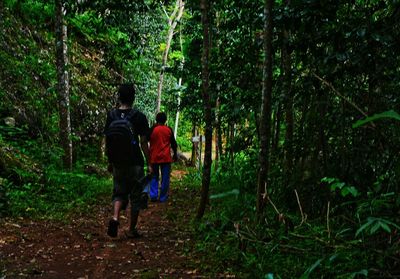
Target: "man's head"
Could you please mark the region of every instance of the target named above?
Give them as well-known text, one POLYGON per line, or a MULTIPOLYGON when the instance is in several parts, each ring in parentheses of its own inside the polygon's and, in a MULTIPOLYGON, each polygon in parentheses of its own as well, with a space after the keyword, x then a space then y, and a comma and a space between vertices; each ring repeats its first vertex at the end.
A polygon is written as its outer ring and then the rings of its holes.
POLYGON ((132 106, 133 103, 135 99, 135 88, 133 84, 121 84, 118 90, 118 98, 121 104, 132 106))
POLYGON ((167 117, 165 113, 163 112, 159 112, 156 116, 156 122, 160 124, 165 124, 167 119, 167 117))

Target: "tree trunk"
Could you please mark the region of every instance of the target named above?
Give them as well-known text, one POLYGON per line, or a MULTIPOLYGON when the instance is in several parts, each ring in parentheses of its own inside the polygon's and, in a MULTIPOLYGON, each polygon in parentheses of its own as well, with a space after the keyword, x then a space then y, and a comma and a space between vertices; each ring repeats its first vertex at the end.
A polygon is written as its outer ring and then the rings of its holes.
POLYGON ((0 23, 2 23, 3 19, 3 15, 4 17, 3 13, 4 7, 3 0, 0 0, 0 23))
POLYGON ((64 167, 70 169, 72 168, 72 144, 71 133, 70 110, 69 82, 68 65, 67 31, 67 29, 64 18, 66 12, 64 4, 62 0, 56 0, 56 19, 55 23, 56 43, 56 61, 58 85, 57 85, 59 100, 59 112, 60 120, 59 124, 60 128, 60 141, 64 151, 63 160, 64 167))
POLYGON ((265 55, 263 66, 263 75, 262 98, 259 134, 260 132, 260 146, 259 165, 257 195, 256 204, 257 212, 260 216, 262 214, 265 206, 265 202, 267 194, 267 189, 269 166, 270 160, 269 155, 271 136, 271 117, 272 85, 272 40, 273 32, 272 23, 273 25, 272 16, 272 9, 274 0, 265 0, 264 11, 264 25, 263 48, 265 55))
MULTIPOLYGON (((178 95, 177 104, 177 108, 175 120, 174 129, 174 136, 176 140, 177 138, 178 126, 179 122, 180 112, 180 105, 181 101, 180 92, 179 90, 178 95)), ((179 89, 181 86, 182 82, 182 78, 179 78, 178 85, 179 89)))
MULTIPOLYGON (((214 139, 215 147, 215 158, 214 160, 215 164, 215 169, 216 171, 219 167, 219 163, 221 151, 221 142, 222 144, 220 117, 220 97, 221 87, 218 83, 216 87, 215 98, 215 135, 214 139)), ((217 10, 216 12, 215 19, 215 36, 213 40, 214 42, 215 40, 215 45, 216 49, 220 50, 221 41, 220 36, 220 14, 217 10)), ((222 62, 222 58, 220 53, 218 53, 217 58, 217 62, 215 63, 219 64, 222 62)))
POLYGON ((220 138, 221 138, 220 133, 220 125, 219 112, 220 102, 219 97, 217 97, 215 111, 215 169, 218 169, 218 165, 220 156, 220 143, 221 145, 220 138))
POLYGON ((230 122, 229 129, 229 143, 230 141, 229 148, 229 156, 230 166, 233 166, 234 164, 234 147, 235 125, 234 121, 233 120, 230 122))
POLYGON ((162 66, 159 78, 159 81, 157 89, 157 104, 156 113, 160 112, 161 104, 161 99, 162 91, 164 76, 165 68, 167 64, 168 55, 171 44, 176 26, 183 14, 184 6, 185 5, 183 1, 184 0, 177 0, 175 6, 174 10, 171 15, 171 16, 168 17, 168 23, 169 27, 166 41, 166 45, 162 58, 162 66))
POLYGON ((280 133, 280 129, 282 114, 282 105, 279 101, 277 110, 275 116, 273 123, 274 130, 273 128, 273 134, 272 147, 271 154, 276 154, 279 147, 280 133))
POLYGON ((197 219, 202 218, 204 214, 206 205, 208 201, 209 189, 210 182, 211 178, 212 150, 212 121, 211 100, 209 92, 209 70, 210 38, 209 29, 210 29, 208 16, 209 10, 208 0, 200 0, 200 5, 202 18, 203 34, 203 42, 202 65, 202 91, 204 106, 205 128, 205 150, 203 172, 202 181, 201 198, 197 214, 197 219))
MULTIPOLYGON (((182 81, 182 77, 180 77, 178 81, 178 86, 179 90, 178 92, 177 109, 175 122, 174 131, 174 136, 176 140, 177 138, 178 127, 179 121, 180 112, 181 96, 181 91, 182 81)), ((183 32, 180 32, 180 44, 181 52, 183 53, 182 33, 183 32)), ((180 67, 182 71, 185 61, 184 56, 183 58, 180 67)))
MULTIPOLYGON (((191 164, 192 166, 196 166, 197 157, 197 153, 198 143, 192 141, 192 147, 191 160, 191 164)), ((193 122, 192 133, 192 138, 196 137, 198 135, 196 129, 196 124, 197 123, 193 122)))
MULTIPOLYGON (((293 159, 293 136, 294 126, 293 105, 293 101, 291 81, 291 57, 288 49, 289 37, 289 33, 285 25, 282 31, 282 45, 281 54, 283 73, 283 77, 285 100, 285 118, 286 126, 285 141, 284 150, 285 148, 284 157, 284 172, 286 177, 285 182, 287 187, 292 173, 294 157, 293 159)), ((286 6, 290 6, 290 0, 286 0, 286 6)))

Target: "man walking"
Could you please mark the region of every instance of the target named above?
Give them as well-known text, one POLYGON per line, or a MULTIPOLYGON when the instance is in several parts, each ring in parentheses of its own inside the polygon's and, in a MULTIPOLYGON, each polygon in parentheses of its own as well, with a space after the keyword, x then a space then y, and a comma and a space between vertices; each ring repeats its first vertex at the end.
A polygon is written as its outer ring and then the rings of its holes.
POLYGON ((129 237, 135 238, 140 236, 136 227, 141 206, 140 200, 143 188, 144 166, 144 159, 142 153, 145 155, 148 166, 148 171, 152 172, 149 159, 149 152, 147 136, 149 132, 149 126, 146 116, 141 112, 132 108, 133 103, 135 99, 135 89, 133 84, 124 84, 119 87, 118 94, 119 106, 108 113, 104 132, 106 136, 106 150, 109 163, 109 169, 113 174, 113 182, 114 186, 112 198, 113 204, 113 216, 109 221, 107 234, 111 237, 117 237, 118 233, 120 211, 126 209, 129 201, 131 202, 131 211, 129 231, 125 234, 129 237))
POLYGON ((168 198, 168 195, 170 180, 171 163, 177 160, 177 144, 172 129, 165 125, 167 118, 166 114, 163 112, 159 112, 156 116, 156 123, 154 127, 152 127, 150 134, 150 160, 153 172, 153 177, 150 186, 150 197, 151 201, 155 201, 166 202, 168 198), (160 170, 161 172, 161 184, 160 195, 159 192, 159 182, 160 170), (173 157, 171 157, 171 148, 173 151, 173 157))

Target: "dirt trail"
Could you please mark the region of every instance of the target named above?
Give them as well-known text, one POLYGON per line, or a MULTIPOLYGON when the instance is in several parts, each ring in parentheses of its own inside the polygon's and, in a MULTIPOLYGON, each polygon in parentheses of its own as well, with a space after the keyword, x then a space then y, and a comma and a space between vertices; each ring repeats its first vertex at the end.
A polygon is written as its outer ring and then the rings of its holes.
POLYGON ((40 221, 33 221, 25 219, 11 220, 4 220, 0 222, 0 278, 132 278, 198 278, 202 277, 198 272, 195 265, 196 260, 186 254, 191 241, 190 232, 178 229, 177 222, 181 224, 188 221, 192 210, 186 207, 182 199, 186 199, 190 194, 188 190, 182 189, 174 192, 174 182, 182 173, 178 171, 173 171, 170 199, 168 203, 150 203, 148 209, 141 212, 138 228, 144 236, 138 239, 127 239, 123 233, 128 227, 128 216, 122 216, 118 238, 112 239, 106 235, 106 226, 111 214, 111 204, 108 197, 104 197, 91 211, 74 218, 73 222, 66 224, 60 222, 40 221))

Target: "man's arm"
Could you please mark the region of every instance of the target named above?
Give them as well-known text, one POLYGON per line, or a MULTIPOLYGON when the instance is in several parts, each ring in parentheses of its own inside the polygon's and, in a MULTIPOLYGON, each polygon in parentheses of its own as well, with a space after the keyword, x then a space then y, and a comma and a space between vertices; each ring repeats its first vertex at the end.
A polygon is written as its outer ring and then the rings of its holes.
POLYGON ((143 135, 141 136, 140 137, 140 145, 146 160, 147 164, 147 168, 149 173, 151 173, 153 172, 152 169, 150 162, 150 153, 148 143, 147 136, 143 135))

